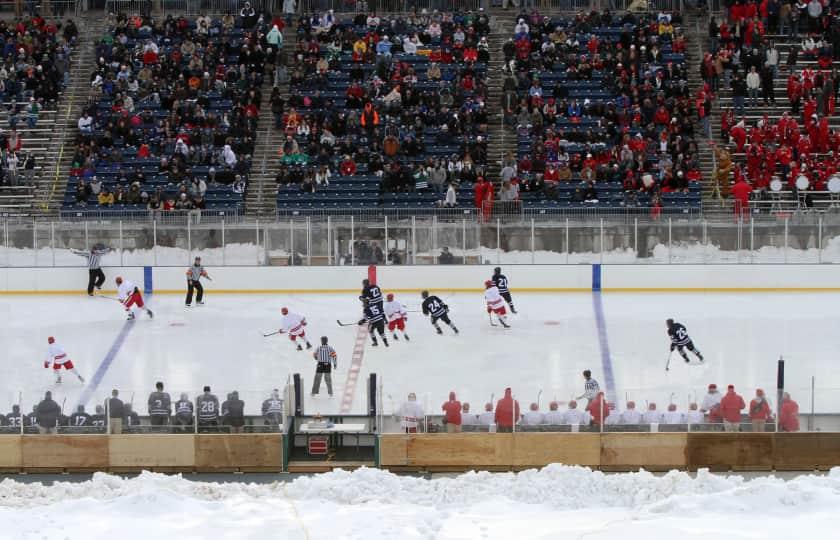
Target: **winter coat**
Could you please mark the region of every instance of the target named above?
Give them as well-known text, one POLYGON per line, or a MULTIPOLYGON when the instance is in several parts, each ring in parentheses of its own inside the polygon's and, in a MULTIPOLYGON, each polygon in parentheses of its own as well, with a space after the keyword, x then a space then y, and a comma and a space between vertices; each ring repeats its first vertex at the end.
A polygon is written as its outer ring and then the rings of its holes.
POLYGON ((462 406, 460 401, 456 400, 456 396, 454 392, 450 392, 449 396, 449 400, 442 405, 442 409, 445 414, 446 424, 461 425, 462 422, 461 413, 462 406))
POLYGON ((512 392, 510 388, 506 388, 504 397, 498 400, 495 411, 495 423, 501 427, 512 428, 515 422, 520 416, 520 409, 518 401, 513 400, 512 396, 512 392))
POLYGON ((757 398, 751 400, 749 408, 749 416, 751 420, 762 420, 769 421, 772 417, 772 413, 767 400, 762 397, 761 399, 757 398))
POLYGON ((36 411, 37 422, 40 427, 55 427, 61 414, 61 410, 59 406, 51 397, 47 397, 38 404, 36 411))
POLYGON ((598 393, 596 397, 590 401, 587 407, 587 410, 592 418, 593 424, 600 425, 604 419, 609 416, 610 412, 609 405, 604 397, 603 393, 598 393))
POLYGON ((741 412, 746 406, 742 397, 733 390, 729 390, 721 400, 720 405, 721 414, 725 421, 738 423, 741 419, 741 412))
POLYGON ((787 399, 782 401, 779 417, 779 427, 782 431, 789 432, 794 432, 799 431, 799 407, 797 403, 791 399, 787 399))

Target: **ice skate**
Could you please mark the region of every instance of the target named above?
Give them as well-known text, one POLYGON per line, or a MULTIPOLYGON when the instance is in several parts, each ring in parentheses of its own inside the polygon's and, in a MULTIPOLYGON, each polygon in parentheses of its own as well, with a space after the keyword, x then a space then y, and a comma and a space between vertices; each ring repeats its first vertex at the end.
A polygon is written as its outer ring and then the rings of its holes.
POLYGON ((394 341, 398 341, 399 339, 397 333, 394 333, 393 336, 394 341))
POLYGON ((299 343, 296 348, 299 351, 303 351, 303 348, 299 343))
POLYGON ((150 320, 154 318, 154 313, 149 309, 147 309, 146 312, 150 320))

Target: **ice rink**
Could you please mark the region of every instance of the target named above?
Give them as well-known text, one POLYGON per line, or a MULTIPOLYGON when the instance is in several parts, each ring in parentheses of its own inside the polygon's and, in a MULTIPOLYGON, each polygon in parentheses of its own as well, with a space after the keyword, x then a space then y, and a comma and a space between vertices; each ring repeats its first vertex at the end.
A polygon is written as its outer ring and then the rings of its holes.
MULTIPOLYGON (((765 388, 774 402, 777 359, 783 354, 787 363, 787 389, 806 407, 812 375, 817 377, 816 412, 840 412, 840 371, 833 369, 839 342, 837 323, 840 307, 837 294, 775 293, 714 294, 615 293, 519 294, 512 290, 519 314, 511 317, 512 329, 489 326, 482 293, 438 293, 452 308, 451 315, 462 334, 438 336, 419 310, 420 294, 397 294, 410 310, 408 325, 411 342, 392 342, 390 348, 366 346, 349 410, 357 414, 365 410, 365 380, 370 372, 378 373, 383 383, 383 406, 388 413, 412 391, 435 414, 451 389, 478 412, 493 394, 498 399, 509 385, 525 407, 540 393, 543 410, 551 399, 564 400, 583 392, 582 370, 589 368, 612 399, 677 403, 682 410, 690 399, 701 399, 708 383, 733 384, 744 396, 752 396, 756 387, 765 388), (683 323, 707 359, 704 365, 687 365, 675 353, 668 374, 664 369, 669 346, 663 321, 669 316, 683 323)), ((157 317, 127 323, 121 306, 112 300, 83 296, 5 296, 0 301, 3 382, 0 394, 0 411, 8 412, 21 395, 26 412, 50 389, 68 411, 81 401, 90 411, 117 387, 125 400, 133 399, 137 412, 146 414, 145 401, 156 380, 164 381, 174 400, 183 391, 192 398, 207 384, 221 398, 236 389, 253 415, 273 388, 282 387, 291 373, 300 373, 304 380, 306 412, 339 413, 358 328, 337 326, 336 320, 353 321, 360 317, 360 304, 355 295, 215 295, 210 284, 206 306, 185 309, 181 295, 153 295, 147 299, 157 317), (334 398, 308 396, 315 363, 310 353, 296 351, 286 336, 263 337, 262 333, 277 330, 283 305, 307 317, 310 342, 326 334, 340 356, 334 398), (53 384, 53 374, 43 368, 48 336, 55 336, 87 380, 83 385, 67 374, 62 385, 53 384)))

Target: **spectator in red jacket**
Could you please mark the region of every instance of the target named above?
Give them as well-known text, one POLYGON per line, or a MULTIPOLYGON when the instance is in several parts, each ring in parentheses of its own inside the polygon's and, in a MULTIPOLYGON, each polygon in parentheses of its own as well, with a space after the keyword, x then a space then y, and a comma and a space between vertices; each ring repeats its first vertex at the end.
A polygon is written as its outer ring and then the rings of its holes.
POLYGON ((724 422, 725 432, 738 432, 741 418, 741 411, 747 406, 741 396, 735 392, 734 385, 729 385, 727 392, 721 400, 720 405, 720 409, 724 422))
POLYGON ((735 204, 734 207, 735 217, 736 221, 740 219, 748 220, 749 216, 750 193, 751 194, 753 190, 751 185, 747 183, 745 178, 742 174, 737 180, 731 191, 733 195, 735 204))
POLYGON ((749 416, 751 420, 753 432, 764 432, 766 422, 772 419, 772 412, 762 389, 756 389, 756 396, 750 403, 749 412, 749 416))
POLYGON ((789 393, 785 392, 782 400, 779 417, 779 430, 787 432, 795 432, 799 431, 799 408, 798 403, 791 399, 789 393))
POLYGON ((495 411, 495 422, 497 426, 497 432, 512 432, 514 423, 520 416, 520 407, 518 402, 512 398, 512 392, 511 388, 506 388, 504 397, 498 400, 495 411))
POLYGON ((592 423, 595 425, 601 425, 604 419, 608 417, 610 413, 609 405, 605 397, 604 392, 599 392, 593 400, 591 400, 587 406, 587 410, 592 418, 592 423))
POLYGON ((457 401, 455 391, 449 393, 449 400, 442 405, 442 409, 445 413, 445 417, 447 433, 456 433, 461 431, 461 422, 462 424, 461 411, 462 407, 460 401, 457 401))

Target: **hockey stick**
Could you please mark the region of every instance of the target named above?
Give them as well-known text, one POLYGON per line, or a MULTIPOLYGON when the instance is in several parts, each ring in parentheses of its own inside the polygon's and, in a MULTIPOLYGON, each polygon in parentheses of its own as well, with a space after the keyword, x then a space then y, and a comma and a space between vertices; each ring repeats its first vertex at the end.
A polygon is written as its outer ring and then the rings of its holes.
POLYGON ((488 316, 490 324, 492 327, 498 326, 493 320, 492 315, 493 314, 488 312, 488 316))
POLYGON ((267 337, 278 334, 282 333, 282 330, 277 330, 279 331, 276 331, 268 333, 263 333, 263 337, 267 337))
POLYGON ((668 354, 665 370, 666 372, 669 371, 669 368, 672 355, 673 351, 671 349, 668 354))
POLYGON ((358 325, 358 323, 345 323, 339 320, 336 320, 337 324, 342 327, 358 325))
POLYGON ((110 296, 102 295, 96 295, 97 298, 101 298, 106 299, 117 301, 121 303, 123 301, 118 298, 110 296))
POLYGON ((538 393, 537 399, 536 402, 539 409, 540 403, 540 399, 543 392, 543 391, 541 388, 538 393))

